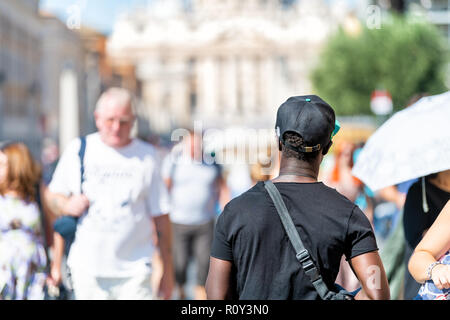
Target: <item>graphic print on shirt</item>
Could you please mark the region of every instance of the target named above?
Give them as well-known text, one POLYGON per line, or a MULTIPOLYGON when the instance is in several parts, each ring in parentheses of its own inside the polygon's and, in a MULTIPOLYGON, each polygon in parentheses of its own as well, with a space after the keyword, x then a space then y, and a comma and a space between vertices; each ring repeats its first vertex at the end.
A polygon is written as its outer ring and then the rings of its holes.
POLYGON ((91 227, 98 231, 111 233, 116 231, 125 223, 130 223, 135 217, 129 212, 142 212, 142 210, 132 210, 132 204, 141 203, 136 201, 138 198, 143 196, 143 192, 147 190, 144 185, 145 175, 142 168, 138 165, 132 164, 128 166, 112 165, 94 165, 86 168, 83 186, 83 190, 90 202, 90 206, 87 213, 81 222, 87 227, 91 227))

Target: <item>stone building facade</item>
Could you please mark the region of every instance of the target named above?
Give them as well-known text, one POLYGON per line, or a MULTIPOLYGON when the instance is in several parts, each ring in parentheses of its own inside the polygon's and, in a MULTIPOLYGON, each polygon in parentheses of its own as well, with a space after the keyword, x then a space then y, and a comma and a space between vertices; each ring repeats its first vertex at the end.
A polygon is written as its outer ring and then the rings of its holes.
POLYGON ((309 73, 318 57, 320 49, 329 33, 333 31, 344 16, 339 14, 323 1, 233 0, 197 0, 187 1, 152 1, 152 5, 123 15, 116 23, 108 43, 108 53, 115 63, 133 63, 136 67, 136 74, 142 85, 142 112, 148 117, 151 130, 158 133, 168 133, 176 128, 191 127, 195 121, 201 121, 203 129, 236 127, 259 128, 272 128, 277 107, 290 96, 311 93, 309 73))
POLYGON ((0 5, 0 140, 12 140, 25 142, 30 148, 36 157, 39 157, 44 139, 49 138, 64 145, 68 140, 80 134, 80 121, 86 107, 86 101, 84 91, 84 51, 82 42, 76 33, 68 29, 64 23, 51 15, 39 13, 39 0, 1 0, 0 5), (65 97, 61 92, 61 76, 66 71, 70 71, 73 76, 69 91, 75 94, 65 97), (60 116, 71 107, 69 115, 73 115, 64 122, 60 116))

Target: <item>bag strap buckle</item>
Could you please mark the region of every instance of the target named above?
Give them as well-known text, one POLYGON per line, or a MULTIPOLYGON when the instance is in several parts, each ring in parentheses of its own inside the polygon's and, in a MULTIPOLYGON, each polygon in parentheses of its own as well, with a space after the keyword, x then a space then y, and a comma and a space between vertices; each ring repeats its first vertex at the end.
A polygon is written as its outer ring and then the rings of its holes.
POLYGON ((308 251, 305 249, 302 250, 296 254, 296 257, 299 262, 303 264, 306 261, 311 259, 311 258, 308 251))

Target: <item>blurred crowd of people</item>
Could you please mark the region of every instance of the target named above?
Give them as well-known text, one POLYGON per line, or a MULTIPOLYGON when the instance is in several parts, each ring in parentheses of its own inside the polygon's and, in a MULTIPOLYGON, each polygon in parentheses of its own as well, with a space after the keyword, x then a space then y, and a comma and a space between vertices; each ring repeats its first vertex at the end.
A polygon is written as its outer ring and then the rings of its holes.
MULTIPOLYGON (((99 131, 85 137, 84 148, 82 140, 76 138, 60 156, 56 143, 46 141, 41 161, 34 160, 27 146, 18 142, 4 142, 0 149, 0 299, 206 299, 205 285, 208 269, 215 222, 226 204, 257 183, 275 177, 277 172, 267 173, 261 164, 222 166, 204 159, 201 134, 190 131, 181 142, 169 148, 151 144, 130 136, 135 116, 129 94, 123 89, 111 88, 102 95, 95 110, 95 119, 99 131), (195 279, 189 279, 188 268, 192 262, 195 269, 195 279), (193 294, 188 293, 186 287, 189 280, 194 285, 193 294), (69 222, 60 220, 64 217, 72 217, 69 222)), ((335 145, 324 161, 319 179, 359 206, 372 225, 390 285, 392 299, 414 299, 419 291, 418 271, 409 272, 408 263, 414 250, 450 199, 450 170, 395 185, 373 192, 352 174, 352 167, 365 143, 341 141, 335 145)), ((350 291, 357 289, 360 283, 343 256, 336 282, 350 291)), ((436 253, 438 260, 447 251, 443 249, 436 253)))
MULTIPOLYGON (((351 169, 365 143, 356 144, 343 140, 336 148, 331 160, 332 165, 325 172, 323 178, 324 183, 334 188, 361 208, 371 223, 375 233, 383 262, 389 281, 392 299, 401 299, 410 300, 416 298, 421 285, 411 274, 407 269, 408 263, 412 254, 426 232, 433 224, 439 214, 450 199, 450 170, 440 172, 416 179, 409 180, 374 192, 361 181, 352 175, 351 169)), ((341 263, 340 270, 336 281, 349 290, 357 289, 359 283, 350 266, 343 257, 341 263)), ((443 258, 444 251, 439 257, 443 258)))

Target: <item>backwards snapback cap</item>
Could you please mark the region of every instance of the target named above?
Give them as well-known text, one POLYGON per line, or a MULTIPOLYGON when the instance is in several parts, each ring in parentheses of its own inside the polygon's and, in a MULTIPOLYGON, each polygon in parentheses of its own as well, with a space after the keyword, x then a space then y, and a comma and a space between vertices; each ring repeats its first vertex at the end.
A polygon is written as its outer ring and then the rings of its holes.
POLYGON ((307 153, 318 151, 326 147, 340 128, 339 124, 336 120, 334 111, 331 106, 319 97, 315 95, 308 95, 306 96, 296 96, 288 98, 278 109, 276 123, 276 132, 282 144, 288 148, 297 151, 307 153), (307 146, 303 147, 294 147, 284 141, 283 137, 284 133, 290 131, 299 134, 304 140, 307 146))

